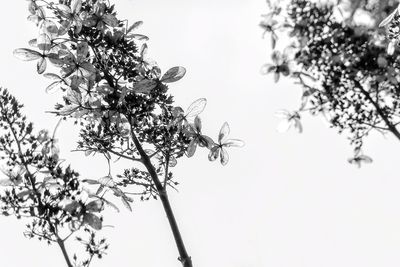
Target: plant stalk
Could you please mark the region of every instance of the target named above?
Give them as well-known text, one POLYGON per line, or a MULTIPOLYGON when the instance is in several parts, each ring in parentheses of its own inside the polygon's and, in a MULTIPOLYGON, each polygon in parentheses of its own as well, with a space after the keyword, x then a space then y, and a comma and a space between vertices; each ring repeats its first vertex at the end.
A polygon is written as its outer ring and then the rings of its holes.
POLYGON ((371 96, 362 86, 358 81, 355 81, 355 84, 358 89, 362 92, 367 99, 375 108, 378 114, 385 123, 387 125, 388 129, 396 138, 400 140, 400 133, 395 126, 389 119, 379 105, 371 96))
POLYGON ((133 141, 142 159, 142 161, 151 176, 157 190, 159 194, 162 204, 170 225, 175 241, 179 254, 180 255, 178 259, 182 264, 183 267, 193 267, 191 258, 187 252, 180 232, 168 198, 166 188, 164 188, 160 180, 154 167, 151 162, 149 157, 143 149, 138 139, 134 133, 131 126, 131 133, 133 141))
POLYGON ((71 262, 68 254, 65 247, 64 241, 57 236, 57 242, 63 254, 63 255, 68 267, 73 267, 72 263, 71 262))

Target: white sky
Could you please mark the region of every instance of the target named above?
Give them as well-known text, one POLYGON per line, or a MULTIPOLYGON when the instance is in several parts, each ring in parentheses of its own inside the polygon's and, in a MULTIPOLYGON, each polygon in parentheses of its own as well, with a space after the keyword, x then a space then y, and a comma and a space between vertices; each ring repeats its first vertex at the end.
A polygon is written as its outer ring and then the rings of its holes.
MULTIPOLYGON (((175 169, 175 174, 181 183, 178 193, 171 191, 170 198, 188 250, 196 267, 382 267, 400 266, 400 178, 398 174, 397 141, 389 136, 385 139, 376 134, 369 139, 365 152, 374 157, 374 163, 359 169, 346 163, 352 151, 345 137, 326 127, 322 120, 308 116, 303 119, 305 131, 301 136, 294 133, 278 134, 275 129, 278 122, 273 113, 280 108, 294 109, 298 105, 300 89, 285 81, 275 85, 271 78, 259 75, 260 66, 269 60, 269 41, 261 39, 262 30, 257 26, 266 6, 264 0, 197 0, 118 0, 116 4, 121 18, 145 21, 141 31, 150 37, 149 56, 157 61, 163 70, 178 65, 188 68, 186 77, 170 87, 180 105, 186 107, 194 100, 205 96, 209 104, 202 117, 205 131, 215 138, 224 120, 231 124, 231 137, 245 140, 246 146, 241 149, 231 149, 231 163, 224 167, 217 163, 208 163, 206 151, 201 150, 191 160, 183 159, 175 169)), ((103 231, 111 244, 109 254, 103 260, 94 262, 92 266, 102 266, 179 267, 178 254, 160 202, 135 202, 133 212, 108 213, 104 223, 116 226, 103 231)), ((35 36, 35 27, 25 20, 27 13, 27 1, 8 1, 0 17, 0 25, 3 37, 0 46, 0 59, 1 85, 9 88, 26 106, 25 111, 38 128, 52 128, 57 120, 45 111, 51 110, 59 94, 48 95, 43 91, 49 81, 35 73, 34 64, 19 61, 12 56, 13 48, 27 47, 27 41, 35 36)), ((36 267, 65 265, 58 247, 48 247, 45 243, 26 239, 21 235, 25 225, 14 218, 1 217, 0 222, 0 265, 7 267, 31 266, 36 267)), ((58 133, 64 158, 85 177, 96 178, 103 176, 106 170, 105 162, 70 152, 76 142, 76 129, 64 123, 58 133)))

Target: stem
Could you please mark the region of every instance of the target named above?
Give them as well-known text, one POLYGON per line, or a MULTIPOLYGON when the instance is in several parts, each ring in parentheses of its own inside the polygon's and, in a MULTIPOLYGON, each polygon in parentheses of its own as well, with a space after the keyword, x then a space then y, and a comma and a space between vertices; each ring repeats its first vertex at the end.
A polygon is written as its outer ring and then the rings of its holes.
POLYGON ((371 103, 375 108, 378 114, 385 123, 387 125, 388 129, 396 138, 400 140, 400 133, 395 126, 388 118, 386 114, 384 112, 380 107, 379 105, 371 96, 362 86, 359 82, 360 81, 355 81, 355 84, 358 89, 362 92, 367 99, 367 100, 371 102, 371 103))
POLYGON ((155 169, 150 160, 149 156, 145 152, 142 147, 139 141, 133 131, 133 129, 131 126, 131 133, 133 141, 142 159, 142 161, 151 176, 157 190, 159 194, 162 204, 170 225, 180 257, 178 259, 182 264, 183 267, 192 267, 192 261, 185 248, 185 246, 172 210, 168 197, 166 190, 159 179, 155 169))
POLYGON ((73 267, 73 266, 70 260, 67 252, 65 246, 64 242, 58 235, 57 237, 57 242, 63 254, 63 255, 68 267, 73 267))

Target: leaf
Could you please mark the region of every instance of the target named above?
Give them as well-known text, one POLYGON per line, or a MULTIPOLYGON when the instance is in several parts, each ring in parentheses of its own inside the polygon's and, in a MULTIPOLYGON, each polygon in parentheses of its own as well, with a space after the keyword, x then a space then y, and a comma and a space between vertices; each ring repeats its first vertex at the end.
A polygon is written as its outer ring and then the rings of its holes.
POLYGON ((94 214, 90 213, 86 213, 84 216, 83 221, 94 229, 97 230, 101 230, 102 228, 102 221, 99 217, 94 214))
POLYGON ((174 67, 170 69, 162 76, 161 81, 165 83, 170 83, 175 82, 179 80, 185 76, 186 70, 184 67, 178 66, 179 67, 174 67))
POLYGON ((36 51, 30 49, 22 48, 18 48, 20 49, 15 49, 13 52, 14 56, 21 60, 27 61, 38 60, 36 59, 42 58, 42 54, 36 51))
POLYGON ((157 86, 157 82, 153 80, 145 79, 144 79, 135 84, 133 88, 137 93, 148 93, 157 86))

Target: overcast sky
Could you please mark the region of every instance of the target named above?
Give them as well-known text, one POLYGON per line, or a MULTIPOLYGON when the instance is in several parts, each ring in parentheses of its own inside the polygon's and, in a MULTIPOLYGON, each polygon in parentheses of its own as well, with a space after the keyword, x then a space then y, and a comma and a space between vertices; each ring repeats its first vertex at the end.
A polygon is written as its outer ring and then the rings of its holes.
MULTIPOLYGON (((170 87, 178 104, 186 107, 201 96, 208 99, 208 105, 202 116, 205 132, 215 137, 224 121, 228 121, 231 127, 231 137, 245 140, 245 148, 230 150, 230 163, 223 168, 218 162, 208 162, 206 151, 200 149, 194 158, 181 160, 174 171, 180 183, 179 192, 170 191, 170 198, 189 253, 196 267, 389 267, 400 266, 400 178, 398 174, 398 141, 389 136, 371 135, 364 151, 374 159, 374 163, 359 169, 346 163, 352 152, 345 137, 328 128, 322 119, 309 116, 303 117, 304 133, 300 135, 293 132, 281 134, 275 130, 279 120, 273 116, 276 110, 284 108, 297 109, 301 89, 286 81, 274 85, 271 77, 262 76, 259 72, 260 66, 269 60, 270 49, 268 40, 261 39, 262 31, 258 26, 260 15, 267 10, 264 0, 167 0, 117 0, 116 5, 120 19, 143 20, 144 24, 140 31, 150 37, 148 56, 156 60, 163 70, 179 65, 187 68, 186 77, 170 87)), ((161 203, 154 201, 141 203, 136 201, 132 212, 106 213, 105 223, 116 226, 103 231, 111 245, 108 255, 102 261, 95 261, 92 266, 179 267, 178 254, 161 203)), ((36 29, 27 19, 27 1, 9 1, 3 7, 0 22, 1 31, 0 56, 1 85, 10 89, 26 107, 25 112, 38 128, 53 128, 57 121, 52 115, 44 112, 51 110, 60 94, 46 94, 44 90, 49 81, 35 73, 35 64, 22 62, 12 57, 13 48, 27 47, 27 41, 35 37, 36 29)), ((0 265, 6 267, 22 267, 66 266, 57 246, 49 247, 45 243, 23 238, 24 223, 13 218, 0 217, 0 265)), ((86 178, 97 178, 106 175, 106 163, 71 151, 77 139, 76 130, 69 124, 62 124, 57 135, 61 142, 62 156, 86 178)), ((114 174, 121 170, 115 167, 114 174)))

